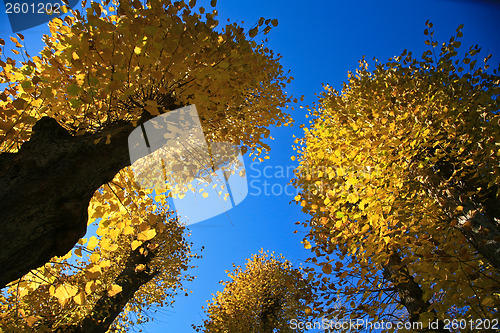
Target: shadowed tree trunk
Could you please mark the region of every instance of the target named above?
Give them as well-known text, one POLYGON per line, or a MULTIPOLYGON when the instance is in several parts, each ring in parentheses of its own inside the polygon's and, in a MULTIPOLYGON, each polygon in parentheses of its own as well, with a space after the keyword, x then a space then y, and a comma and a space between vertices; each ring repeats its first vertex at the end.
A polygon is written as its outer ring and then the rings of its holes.
POLYGON ((148 249, 147 246, 150 242, 146 242, 132 252, 125 265, 124 269, 115 280, 114 283, 122 287, 122 291, 114 296, 110 296, 106 293, 98 300, 88 317, 83 320, 79 326, 74 325, 65 329, 64 332, 69 333, 106 333, 113 322, 122 311, 126 304, 131 300, 142 285, 147 283, 155 277, 159 272, 148 267, 152 260, 156 255, 155 251, 148 249), (136 266, 142 263, 146 268, 141 271, 137 271, 136 266))
MULTIPOLYGON (((405 307, 410 315, 409 321, 413 323, 419 322, 420 315, 426 312, 430 306, 430 302, 423 299, 423 292, 418 283, 416 283, 406 267, 402 264, 401 259, 397 253, 392 252, 384 268, 383 274, 385 278, 391 281, 394 285, 400 299, 400 303, 405 307)), ((442 333, 449 332, 451 331, 444 329, 444 323, 439 320, 438 323, 439 327, 434 330, 428 330, 426 331, 442 333)))
MULTIPOLYGON (((474 201, 467 194, 468 191, 473 191, 480 187, 486 187, 490 185, 472 182, 469 185, 466 180, 463 185, 456 184, 454 187, 445 185, 447 179, 450 175, 445 175, 442 171, 434 172, 429 170, 418 172, 414 172, 413 175, 424 187, 430 196, 431 196, 442 206, 445 213, 450 219, 450 221, 457 220, 455 226, 484 258, 494 267, 500 271, 500 202, 496 196, 498 188, 494 185, 490 195, 481 202, 474 201)), ((447 169, 452 169, 452 166, 447 166, 447 169)))
POLYGON ((99 134, 78 136, 72 136, 52 118, 44 117, 35 124, 30 141, 24 143, 18 153, 4 153, 0 155, 0 220, 2 224, 0 231, 0 243, 2 247, 0 254, 0 288, 49 261, 51 257, 66 254, 86 232, 88 213, 88 205, 93 194, 101 185, 112 180, 119 170, 130 164, 127 139, 134 127, 128 123, 119 123, 99 134), (106 139, 109 134, 111 142, 106 145, 106 139))
MULTIPOLYGON (((0 229, 0 243, 2 247, 0 254, 0 289, 12 281, 20 278, 31 270, 47 263, 52 257, 65 255, 86 232, 88 216, 88 205, 95 191, 104 184, 112 180, 121 169, 131 164, 128 148, 128 137, 135 127, 131 123, 123 121, 106 126, 98 133, 79 136, 72 136, 51 117, 43 117, 33 127, 33 132, 29 141, 24 143, 17 153, 0 153, 0 221, 3 225, 0 229), (110 142, 106 144, 108 137, 110 142)), ((164 95, 162 105, 165 110, 173 110, 181 107, 172 96, 164 95)), ((139 125, 153 117, 145 111, 136 125, 139 125)))

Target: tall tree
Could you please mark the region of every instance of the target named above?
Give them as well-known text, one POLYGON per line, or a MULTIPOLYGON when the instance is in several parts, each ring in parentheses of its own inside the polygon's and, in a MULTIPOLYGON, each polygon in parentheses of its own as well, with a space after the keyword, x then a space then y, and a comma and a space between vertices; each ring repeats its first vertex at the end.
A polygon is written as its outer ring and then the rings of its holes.
MULTIPOLYGON (((72 9, 64 19, 56 18, 49 23, 51 34, 44 37, 45 47, 38 56, 30 57, 23 49, 21 34, 10 40, 18 47, 12 52, 26 56, 20 63, 9 57, 0 60, 0 83, 7 86, 0 96, 0 212, 3 225, 0 231, 0 242, 4 245, 0 254, 0 288, 49 261, 52 256, 64 256, 86 232, 88 204, 97 189, 111 181, 118 171, 130 164, 127 143, 128 136, 134 128, 152 117, 189 104, 196 104, 207 140, 230 142, 258 154, 270 148, 260 141, 270 133, 266 126, 287 124, 291 121, 288 115, 280 110, 291 100, 282 90, 290 79, 283 72, 278 56, 261 44, 257 44, 253 39, 260 32, 267 33, 278 21, 260 19, 254 28, 246 31, 236 23, 229 23, 219 31, 216 10, 205 13, 204 7, 196 7, 196 1, 188 1, 150 0, 144 5, 138 0, 111 2, 107 0, 102 3, 91 2, 89 6, 83 1, 84 14, 72 9)), ((0 40, 0 52, 5 58, 4 40, 0 40)))
POLYGON ((208 316, 202 327, 197 327, 196 331, 211 332, 249 332, 253 333, 284 332, 303 332, 294 328, 292 320, 305 323, 311 311, 307 304, 312 300, 312 290, 303 276, 302 270, 293 268, 290 262, 286 261, 282 255, 278 256, 273 253, 269 254, 262 251, 248 259, 244 269, 239 266, 232 271, 227 271, 230 281, 221 282, 224 286, 224 290, 216 295, 209 303, 205 311, 208 316))
POLYGON ((39 332, 106 332, 111 328, 115 331, 128 331, 130 325, 142 323, 151 319, 147 311, 151 307, 172 304, 176 293, 185 290, 182 286, 184 280, 192 280, 191 276, 184 273, 189 267, 190 258, 197 256, 192 253, 183 228, 170 210, 163 195, 157 195, 151 190, 136 190, 132 171, 124 168, 112 181, 98 190, 92 199, 90 207, 90 223, 96 230, 93 236, 79 240, 78 245, 64 257, 56 257, 42 267, 32 271, 20 279, 9 284, 2 294, 0 329, 6 332, 34 331, 39 332))
POLYGON ((376 62, 374 70, 369 71, 367 62, 363 60, 359 70, 350 74, 340 93, 327 86, 318 106, 312 113, 315 118, 296 147, 300 162, 299 173, 294 183, 303 191, 295 199, 312 218, 304 224, 310 231, 303 243, 315 253, 311 261, 319 265, 326 280, 321 287, 325 301, 323 308, 331 317, 394 321, 403 320, 426 325, 432 320, 435 331, 446 331, 444 325, 450 320, 472 320, 461 331, 477 331, 473 319, 498 318, 500 275, 500 155, 499 70, 488 71, 487 56, 482 67, 477 63, 480 50, 477 46, 471 47, 462 58, 457 55, 462 34, 460 26, 455 37, 440 46, 433 40, 432 23, 424 32, 431 37, 425 43, 431 47, 417 61, 407 50, 385 64, 376 62), (340 307, 329 306, 336 300, 342 301, 340 307))

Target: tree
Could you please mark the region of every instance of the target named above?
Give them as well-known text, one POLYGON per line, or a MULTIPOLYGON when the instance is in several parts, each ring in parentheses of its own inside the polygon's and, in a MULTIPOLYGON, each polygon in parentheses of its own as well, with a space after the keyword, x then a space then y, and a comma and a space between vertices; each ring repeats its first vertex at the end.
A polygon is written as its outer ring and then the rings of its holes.
MULTIPOLYGON (((229 23, 218 32, 217 10, 206 12, 202 6, 195 10, 196 0, 187 4, 182 1, 152 0, 145 5, 135 0, 84 4, 85 14, 72 9, 64 19, 56 18, 49 23, 51 36, 44 36, 45 46, 38 56, 30 57, 22 48, 23 35, 10 39, 25 58, 20 62, 8 57, 0 61, 0 83, 8 86, 0 95, 0 211, 3 227, 0 233, 0 242, 4 244, 0 257, 0 288, 46 263, 54 256, 64 256, 86 232, 88 204, 97 189, 112 180, 119 171, 130 164, 127 143, 128 136, 134 128, 150 118, 186 105, 195 104, 208 140, 230 142, 257 155, 267 151, 269 147, 260 141, 269 135, 268 125, 286 125, 292 120, 281 110, 291 99, 282 90, 291 78, 287 77, 273 52, 252 39, 260 32, 267 33, 278 21, 262 19, 246 33, 237 23, 229 23)), ((4 40, 0 40, 0 53, 4 54, 4 40)))
POLYGON ((190 253, 191 245, 186 242, 184 230, 166 203, 164 196, 153 196, 154 192, 134 189, 135 185, 130 169, 124 169, 110 182, 97 191, 91 202, 89 223, 97 228, 95 236, 79 240, 78 245, 64 257, 54 258, 42 267, 32 271, 22 278, 11 283, 2 295, 0 325, 2 331, 71 332, 106 332, 110 327, 115 331, 127 331, 130 325, 142 323, 151 319, 147 311, 152 306, 171 305, 176 292, 184 290, 182 282, 194 278, 184 273, 189 267, 189 260, 197 255, 190 253))
MULTIPOLYGON (((488 72, 488 55, 482 68, 477 63, 480 50, 477 46, 471 47, 462 58, 457 55, 462 34, 460 26, 456 35, 438 49, 431 30, 425 29, 430 47, 418 61, 407 51, 383 64, 376 61, 374 71, 368 71, 368 63, 362 59, 360 69, 349 76, 340 93, 327 86, 318 106, 312 114, 315 118, 296 147, 300 165, 295 184, 303 191, 295 199, 312 218, 303 224, 310 230, 303 244, 315 254, 310 260, 320 266, 326 280, 320 281, 324 303, 320 306, 330 317, 393 321, 401 320, 428 325, 429 321, 435 322, 434 331, 447 331, 444 326, 448 320, 498 318, 500 275, 500 190, 498 186, 500 178, 498 146, 500 142, 499 70, 488 72), (341 302, 337 307, 330 306, 335 301, 341 302)), ((476 331, 477 327, 471 328, 468 321, 467 331, 476 331)))
POLYGON ((278 256, 273 253, 269 254, 262 251, 248 260, 243 270, 239 265, 232 272, 226 271, 231 281, 221 282, 225 289, 219 293, 209 302, 205 311, 208 316, 202 327, 197 327, 196 331, 211 332, 293 332, 297 331, 291 327, 290 320, 306 322, 311 310, 307 305, 312 299, 312 290, 303 276, 301 269, 293 268, 290 262, 286 261, 282 255, 278 256))

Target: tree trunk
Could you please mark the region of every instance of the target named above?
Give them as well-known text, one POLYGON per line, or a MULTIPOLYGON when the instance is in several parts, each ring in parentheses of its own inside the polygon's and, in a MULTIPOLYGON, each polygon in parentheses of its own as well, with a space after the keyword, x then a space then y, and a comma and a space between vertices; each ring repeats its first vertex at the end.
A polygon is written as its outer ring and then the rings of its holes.
POLYGON ((152 270, 148 266, 156 255, 154 251, 148 249, 147 246, 151 242, 146 242, 132 252, 127 261, 123 270, 113 283, 122 287, 122 291, 114 296, 110 296, 106 293, 99 299, 88 316, 82 320, 80 324, 65 328, 63 331, 67 333, 104 333, 108 331, 110 326, 121 312, 125 306, 134 296, 141 286, 152 280, 159 272, 152 270), (136 271, 136 267, 140 264, 145 265, 145 269, 141 271, 136 271))
MULTIPOLYGON (((401 304, 406 308, 410 316, 409 320, 413 323, 419 322, 420 315, 426 312, 430 306, 430 302, 423 299, 423 292, 419 285, 415 282, 413 277, 405 266, 401 263, 401 259, 396 252, 392 252, 387 263, 384 267, 383 276, 394 284, 399 296, 401 304)), ((438 323, 438 329, 430 330, 431 331, 442 333, 449 332, 451 331, 444 329, 444 323, 439 320, 438 323)))
POLYGON ((432 197, 442 206, 445 213, 451 220, 457 220, 456 227, 483 257, 494 267, 500 271, 500 202, 492 195, 490 199, 487 199, 483 202, 475 202, 466 195, 466 190, 458 186, 454 188, 444 185, 444 176, 429 170, 416 174, 416 177, 432 197))
POLYGON ((54 256, 65 255, 86 232, 88 215, 87 211, 90 200, 96 190, 103 184, 112 180, 117 172, 130 164, 128 149, 128 135, 135 128, 129 123, 123 122, 114 124, 98 134, 78 136, 72 136, 52 118, 44 117, 34 125, 32 135, 29 141, 23 144, 18 153, 4 153, 0 155, 0 220, 2 224, 0 231, 0 243, 2 247, 0 254, 0 289, 12 281, 21 277, 30 271, 46 263, 54 256), (110 142, 106 143, 109 134, 110 142))

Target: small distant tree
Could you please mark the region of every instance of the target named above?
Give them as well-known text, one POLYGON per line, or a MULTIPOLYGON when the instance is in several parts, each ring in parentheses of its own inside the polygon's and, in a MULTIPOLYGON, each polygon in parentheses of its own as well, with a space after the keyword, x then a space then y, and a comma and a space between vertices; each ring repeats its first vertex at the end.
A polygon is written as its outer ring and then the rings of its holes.
POLYGON ((208 306, 205 311, 208 316, 203 325, 195 330, 209 333, 222 332, 246 333, 297 332, 303 331, 293 329, 290 323, 292 319, 303 322, 308 320, 311 310, 307 305, 312 299, 312 290, 300 269, 293 268, 290 262, 286 261, 283 256, 261 252, 248 260, 243 270, 239 265, 232 271, 227 271, 230 281, 220 283, 225 286, 222 292, 218 292, 212 301, 208 301, 208 306))
POLYGON ((456 36, 440 46, 433 40, 432 23, 424 33, 432 37, 425 43, 431 47, 417 61, 408 50, 384 64, 377 62, 371 72, 364 59, 356 73, 349 73, 349 80, 339 92, 327 86, 318 106, 312 113, 314 119, 296 147, 300 164, 295 184, 302 191, 295 199, 312 218, 304 224, 310 230, 303 244, 314 253, 310 260, 321 268, 322 311, 333 318, 420 322, 427 326, 429 321, 438 321, 437 331, 448 331, 443 324, 452 319, 467 321, 466 327, 448 326, 455 331, 477 331, 475 319, 498 319, 500 300, 500 161, 500 78, 498 70, 489 71, 486 56, 483 67, 478 62, 479 47, 473 46, 462 56, 458 55, 462 33, 459 26, 456 36), (343 306, 335 308, 330 305, 339 300, 343 306))

